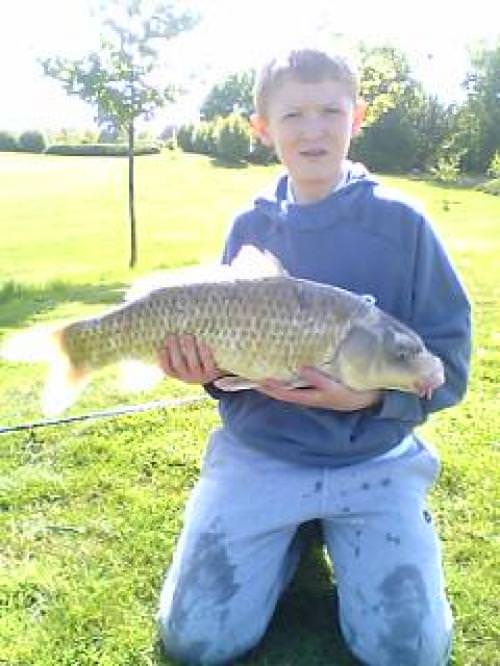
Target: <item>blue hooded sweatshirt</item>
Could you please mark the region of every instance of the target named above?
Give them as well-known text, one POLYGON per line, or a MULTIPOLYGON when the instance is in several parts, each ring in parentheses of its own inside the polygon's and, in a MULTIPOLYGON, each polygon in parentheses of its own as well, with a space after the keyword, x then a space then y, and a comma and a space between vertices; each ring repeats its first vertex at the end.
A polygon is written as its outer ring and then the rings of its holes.
POLYGON ((462 398, 466 389, 470 352, 470 308, 466 295, 442 246, 425 216, 399 194, 389 190, 368 174, 362 165, 348 163, 346 185, 320 201, 305 205, 292 203, 288 195, 288 176, 282 176, 269 193, 256 199, 252 208, 237 216, 228 236, 223 256, 224 263, 232 262, 242 245, 250 244, 274 254, 291 276, 339 286, 357 293, 373 295, 379 307, 414 329, 432 352, 442 359, 447 382, 435 391, 431 400, 394 390, 384 392, 382 402, 373 407, 351 412, 301 406, 278 401, 252 390, 228 394, 208 385, 209 394, 219 399, 219 409, 224 426, 243 444, 300 464, 338 467, 357 463, 387 452, 397 444, 432 412, 451 406, 462 398))

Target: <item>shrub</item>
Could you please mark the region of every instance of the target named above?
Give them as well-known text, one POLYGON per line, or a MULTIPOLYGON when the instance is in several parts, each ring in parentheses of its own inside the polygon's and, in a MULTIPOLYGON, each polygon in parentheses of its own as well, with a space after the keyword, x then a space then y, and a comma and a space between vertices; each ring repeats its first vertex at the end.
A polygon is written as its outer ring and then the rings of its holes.
POLYGON ((492 159, 488 169, 487 174, 494 179, 500 179, 500 152, 496 151, 492 159))
MULTIPOLYGON (((53 144, 45 152, 50 155, 77 156, 128 156, 128 146, 125 144, 53 144)), ((146 155, 157 154, 161 151, 160 147, 154 144, 139 144, 135 146, 134 155, 146 155)))
POLYGON ((216 146, 216 154, 221 160, 233 163, 237 163, 247 159, 250 152, 250 129, 248 121, 239 114, 232 114, 224 118, 219 118, 216 124, 217 137, 216 146))
POLYGON ((44 152, 47 146, 47 142, 43 133, 37 130, 32 130, 30 131, 26 131, 21 134, 19 138, 19 144, 20 150, 27 152, 38 153, 44 152))
POLYGON ((169 138, 164 141, 164 149, 170 152, 174 152, 178 150, 179 146, 176 138, 175 136, 170 138, 169 138))
POLYGON ((190 124, 179 127, 177 134, 177 141, 180 148, 185 152, 195 152, 193 144, 194 134, 195 128, 193 124, 190 124))
POLYGON ((18 151, 19 147, 18 142, 16 137, 13 133, 6 131, 0 131, 0 152, 4 151, 9 152, 18 151))
POLYGON ((107 127, 100 130, 98 137, 97 142, 101 144, 117 144, 123 141, 123 135, 121 135, 118 129, 114 127, 107 127))
POLYGON ((99 141, 98 140, 98 135, 95 131, 88 129, 83 132, 80 137, 80 142, 83 144, 94 144, 99 141))
POLYGON ((450 156, 443 156, 439 158, 435 167, 431 169, 431 172, 439 183, 446 184, 451 184, 456 182, 460 173, 460 169, 459 165, 460 159, 458 155, 452 155, 450 156))
POLYGON ((216 153, 217 137, 217 130, 216 123, 212 122, 201 122, 194 127, 192 143, 193 145, 193 151, 200 154, 213 155, 216 153))
POLYGON ((63 128, 53 131, 49 132, 48 139, 49 145, 56 144, 75 144, 79 142, 78 134, 77 130, 70 128, 63 127, 63 128))
POLYGON ((273 149, 266 146, 259 140, 255 138, 251 138, 250 149, 248 159, 251 163, 256 164, 267 165, 273 162, 277 162, 277 158, 273 149))

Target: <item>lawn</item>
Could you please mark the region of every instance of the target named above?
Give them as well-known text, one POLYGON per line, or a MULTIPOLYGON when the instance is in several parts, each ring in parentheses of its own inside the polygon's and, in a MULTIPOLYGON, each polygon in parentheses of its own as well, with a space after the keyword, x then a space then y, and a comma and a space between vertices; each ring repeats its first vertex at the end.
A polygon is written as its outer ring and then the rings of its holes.
MULTIPOLYGON (((158 592, 181 526, 183 506, 197 476, 206 435, 219 422, 214 404, 208 401, 185 407, 0 435, 0 664, 15 666, 112 666, 167 665, 172 663, 162 655, 154 621, 158 592)), ((119 158, 71 158, 0 153, 0 335, 37 323, 92 312, 119 300, 134 277, 158 269, 216 258, 230 218, 247 200, 272 179, 277 167, 222 168, 204 157, 180 154, 142 157, 137 160, 137 211, 139 231, 139 265, 134 272, 127 270, 126 161, 119 158)), ((456 619, 456 635, 452 663, 456 666, 493 666, 500 663, 498 634, 499 564, 498 536, 494 531, 494 506, 498 499, 499 410, 497 380, 499 365, 498 275, 500 198, 466 189, 438 187, 428 182, 401 178, 383 178, 424 203, 459 270, 473 302, 475 335, 472 378, 467 400, 457 408, 434 417, 421 432, 436 444, 443 458, 443 472, 430 500, 443 544, 448 589, 456 619)), ((281 603, 263 645, 239 663, 249 666, 288 666, 353 665, 331 623, 332 592, 329 572, 317 547, 311 551, 281 603)), ((0 427, 40 419, 38 399, 42 382, 41 367, 0 364, 0 427)), ((168 381, 151 393, 125 396, 117 389, 114 372, 105 370, 70 414, 154 399, 200 394, 199 390, 168 381)))

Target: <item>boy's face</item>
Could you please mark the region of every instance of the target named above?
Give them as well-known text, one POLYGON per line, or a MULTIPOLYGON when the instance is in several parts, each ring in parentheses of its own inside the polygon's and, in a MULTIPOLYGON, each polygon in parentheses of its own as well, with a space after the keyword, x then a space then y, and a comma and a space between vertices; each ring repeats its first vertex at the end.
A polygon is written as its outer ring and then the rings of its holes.
POLYGON ((304 83, 290 77, 281 83, 269 100, 266 118, 254 115, 252 122, 256 132, 265 145, 274 147, 279 159, 287 169, 291 179, 296 199, 299 203, 310 203, 327 196, 340 179, 341 165, 347 154, 351 137, 358 132, 362 121, 364 107, 355 104, 342 83, 329 79, 313 83, 304 83))

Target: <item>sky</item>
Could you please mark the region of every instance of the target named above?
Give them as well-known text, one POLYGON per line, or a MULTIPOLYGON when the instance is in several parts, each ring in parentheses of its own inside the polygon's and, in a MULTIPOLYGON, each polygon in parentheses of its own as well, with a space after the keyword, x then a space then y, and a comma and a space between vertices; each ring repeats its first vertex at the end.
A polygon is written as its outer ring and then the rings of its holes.
MULTIPOLYGON (((189 91, 175 106, 162 110, 151 125, 153 132, 171 122, 187 121, 195 117, 203 97, 215 83, 231 72, 258 65, 268 54, 287 45, 308 41, 326 42, 335 34, 342 34, 349 45, 361 39, 373 45, 388 43, 401 48, 407 55, 416 78, 422 82, 428 91, 436 94, 445 102, 460 101, 463 94, 460 86, 468 67, 467 48, 480 40, 490 44, 500 35, 500 10, 492 0, 477 0, 462 7, 454 0, 358 0, 354 2, 330 0, 202 0, 176 0, 200 12, 201 20, 195 29, 170 42, 163 56, 169 67, 162 74, 183 82, 189 91)), ((36 59, 56 55, 78 57, 97 47, 100 24, 90 11, 94 0, 0 0, 0 129, 18 132, 28 129, 90 128, 93 124, 92 108, 75 97, 68 97, 58 83, 44 76, 36 59)))

